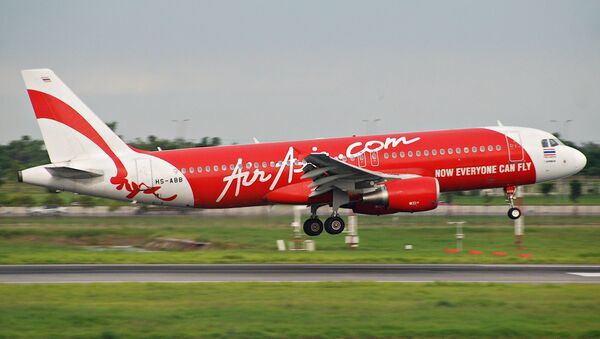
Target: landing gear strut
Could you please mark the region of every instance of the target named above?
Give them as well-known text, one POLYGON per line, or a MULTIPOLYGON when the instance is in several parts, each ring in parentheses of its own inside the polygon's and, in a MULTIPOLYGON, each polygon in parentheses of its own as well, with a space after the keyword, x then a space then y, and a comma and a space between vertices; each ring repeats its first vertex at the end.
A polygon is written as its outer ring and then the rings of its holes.
POLYGON ((514 203, 515 195, 517 188, 516 186, 509 186, 504 188, 505 195, 510 207, 507 214, 510 219, 516 219, 520 218, 522 213, 521 212, 519 208, 514 207, 514 203))

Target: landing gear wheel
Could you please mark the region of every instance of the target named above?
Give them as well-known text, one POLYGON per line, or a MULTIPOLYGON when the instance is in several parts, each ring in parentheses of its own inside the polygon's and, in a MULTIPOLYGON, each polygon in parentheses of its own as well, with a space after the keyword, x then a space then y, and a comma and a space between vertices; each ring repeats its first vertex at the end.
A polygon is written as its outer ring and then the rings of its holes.
POLYGON ((305 221, 303 227, 305 233, 309 236, 317 236, 322 233, 323 229, 323 223, 317 218, 310 218, 305 221))
POLYGON ((509 218, 514 220, 519 218, 521 217, 521 213, 520 209, 516 208, 513 207, 508 210, 508 214, 507 212, 509 218))
POLYGON ((344 230, 345 226, 345 224, 342 218, 338 216, 334 216, 334 217, 327 218, 324 225, 326 232, 333 235, 339 234, 344 230))

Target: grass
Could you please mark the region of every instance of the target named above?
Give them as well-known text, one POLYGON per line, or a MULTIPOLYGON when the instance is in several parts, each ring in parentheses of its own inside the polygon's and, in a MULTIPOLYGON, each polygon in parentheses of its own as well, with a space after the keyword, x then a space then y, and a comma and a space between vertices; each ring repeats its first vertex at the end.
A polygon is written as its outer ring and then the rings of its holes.
POLYGON ((526 217, 526 234, 523 249, 516 249, 512 223, 503 217, 447 217, 425 216, 359 217, 360 249, 350 251, 344 243, 344 235, 332 236, 325 234, 315 238, 317 252, 277 252, 275 243, 276 239, 290 239, 292 234, 288 217, 203 218, 187 216, 145 217, 52 218, 0 218, 0 264, 67 263, 543 263, 600 264, 600 217, 526 217), (89 246, 133 245, 140 246, 160 236, 210 242, 210 249, 195 251, 126 252, 115 250, 98 251, 89 246), (455 247, 455 228, 446 223, 451 220, 466 220, 464 250, 474 249, 483 251, 484 255, 473 255, 466 252, 449 254, 446 249, 455 247), (507 252, 508 256, 500 257, 491 254, 495 251, 507 252), (412 244, 414 249, 410 251, 404 250, 404 244, 412 244), (529 258, 520 258, 521 253, 531 254, 529 258))
POLYGON ((435 283, 431 284, 361 283, 332 283, 227 283, 169 284, 145 283, 107 284, 0 285, 0 338, 159 338, 308 337, 312 338, 337 337, 367 338, 380 337, 549 337, 600 337, 600 285, 524 285, 435 283))

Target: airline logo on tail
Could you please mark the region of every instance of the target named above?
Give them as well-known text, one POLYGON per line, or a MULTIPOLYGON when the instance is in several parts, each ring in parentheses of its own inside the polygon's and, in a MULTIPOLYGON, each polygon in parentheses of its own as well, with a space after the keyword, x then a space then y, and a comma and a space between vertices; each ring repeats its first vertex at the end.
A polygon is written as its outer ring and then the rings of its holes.
POLYGON ((94 157, 94 153, 98 154, 99 150, 109 157, 116 167, 116 174, 110 178, 110 183, 115 186, 117 191, 126 190, 128 199, 134 199, 139 193, 150 194, 163 201, 171 201, 177 198, 177 194, 164 198, 159 195, 160 186, 149 186, 153 183, 139 183, 128 179, 129 173, 118 155, 136 153, 128 146, 75 95, 51 70, 45 69, 27 70, 22 72, 30 99, 38 121, 52 164, 70 163, 79 160, 86 160, 94 157))

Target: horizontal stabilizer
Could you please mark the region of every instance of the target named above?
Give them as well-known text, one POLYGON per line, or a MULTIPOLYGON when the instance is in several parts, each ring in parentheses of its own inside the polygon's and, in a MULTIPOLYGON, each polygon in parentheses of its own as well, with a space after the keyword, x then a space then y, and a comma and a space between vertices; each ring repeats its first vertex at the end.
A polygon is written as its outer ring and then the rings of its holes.
POLYGON ((103 171, 91 170, 87 170, 79 169, 71 167, 66 167, 45 167, 52 176, 64 178, 69 179, 87 179, 95 177, 103 176, 103 171))

